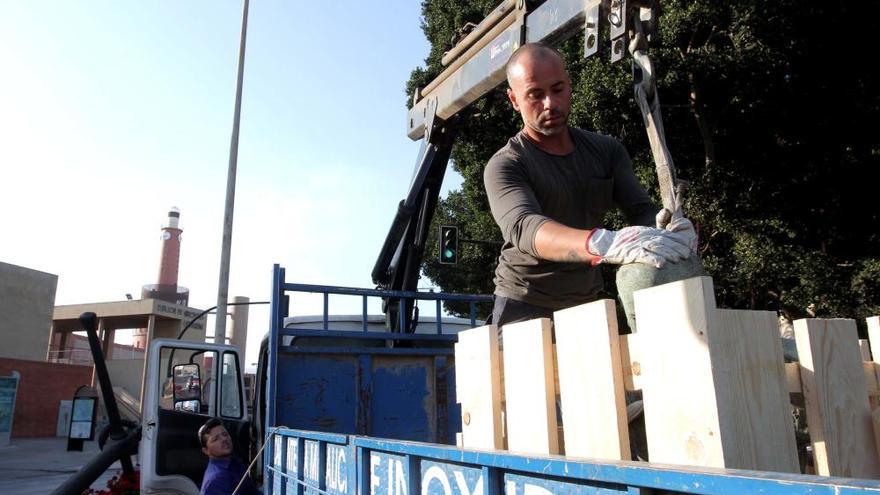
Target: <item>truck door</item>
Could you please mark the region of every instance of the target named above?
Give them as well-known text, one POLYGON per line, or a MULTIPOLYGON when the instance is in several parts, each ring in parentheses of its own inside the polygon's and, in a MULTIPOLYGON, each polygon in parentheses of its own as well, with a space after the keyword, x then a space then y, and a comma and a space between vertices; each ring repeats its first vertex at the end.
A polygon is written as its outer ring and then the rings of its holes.
POLYGON ((208 459, 202 452, 197 430, 211 417, 221 418, 235 443, 235 454, 246 464, 249 445, 249 427, 244 398, 242 363, 236 347, 165 339, 156 339, 151 344, 147 360, 147 375, 144 383, 143 432, 139 448, 139 459, 141 466, 141 487, 143 493, 167 493, 198 494, 208 459))

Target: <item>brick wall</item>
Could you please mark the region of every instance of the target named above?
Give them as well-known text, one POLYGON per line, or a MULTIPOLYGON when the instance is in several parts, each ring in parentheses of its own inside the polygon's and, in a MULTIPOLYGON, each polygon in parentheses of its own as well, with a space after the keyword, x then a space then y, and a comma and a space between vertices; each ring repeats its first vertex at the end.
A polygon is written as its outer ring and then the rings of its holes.
POLYGON ((14 413, 12 437, 55 437, 58 418, 58 412, 61 400, 71 400, 79 386, 90 384, 93 367, 76 365, 51 363, 7 358, 0 358, 0 376, 10 376, 13 369, 20 374, 20 378, 14 413))

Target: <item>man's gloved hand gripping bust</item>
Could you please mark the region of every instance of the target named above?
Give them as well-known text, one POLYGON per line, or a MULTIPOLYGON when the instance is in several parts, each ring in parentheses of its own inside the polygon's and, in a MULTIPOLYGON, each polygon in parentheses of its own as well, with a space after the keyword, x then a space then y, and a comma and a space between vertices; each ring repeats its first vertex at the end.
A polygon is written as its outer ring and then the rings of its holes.
POLYGON ((562 57, 552 48, 538 44, 525 44, 512 55, 507 65, 508 95, 510 102, 523 118, 524 128, 490 159, 484 173, 484 181, 492 213, 502 232, 504 241, 495 276, 495 303, 492 320, 497 325, 543 317, 551 318, 553 311, 595 300, 603 286, 598 263, 622 264, 643 263, 657 268, 688 258, 695 251, 696 235, 690 222, 683 218, 675 219, 663 228, 655 228, 670 220, 652 202, 634 175, 628 154, 621 144, 613 138, 568 126, 572 87, 562 57), (615 205, 621 209, 632 226, 616 231, 601 228, 602 217, 615 205))

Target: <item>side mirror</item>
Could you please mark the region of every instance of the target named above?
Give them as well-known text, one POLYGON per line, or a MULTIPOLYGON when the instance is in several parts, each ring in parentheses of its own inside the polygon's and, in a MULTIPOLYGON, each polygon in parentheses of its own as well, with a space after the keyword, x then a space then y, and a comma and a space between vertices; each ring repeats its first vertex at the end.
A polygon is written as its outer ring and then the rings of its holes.
POLYGON ((173 367, 173 389, 174 409, 185 411, 198 412, 201 404, 201 394, 200 371, 198 364, 180 364, 173 367))
POLYGON ((174 410, 186 412, 199 413, 201 404, 199 400, 187 400, 183 401, 176 401, 174 404, 174 410))

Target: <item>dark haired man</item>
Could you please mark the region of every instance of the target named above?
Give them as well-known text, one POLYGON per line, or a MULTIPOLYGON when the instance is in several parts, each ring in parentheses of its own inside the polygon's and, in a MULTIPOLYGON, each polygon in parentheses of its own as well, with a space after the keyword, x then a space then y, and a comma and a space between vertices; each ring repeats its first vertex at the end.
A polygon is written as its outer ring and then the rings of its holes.
POLYGON ((200 428, 198 434, 203 453, 209 457, 209 462, 203 480, 200 493, 204 495, 230 495, 234 493, 241 495, 257 495, 261 493, 250 478, 243 463, 234 456, 232 440, 222 421, 217 418, 211 418, 200 428), (241 481, 241 486, 235 490, 241 481))
POLYGON ((682 217, 667 225, 669 213, 662 209, 660 214, 635 176, 626 149, 614 138, 568 126, 572 89, 562 56, 554 49, 542 44, 533 43, 520 46, 507 63, 508 98, 523 120, 523 129, 490 159, 484 172, 484 181, 493 217, 501 229, 504 241, 495 275, 495 302, 492 318, 496 325, 543 317, 552 318, 553 311, 596 300, 603 283, 597 264, 646 263, 657 267, 689 257, 695 247, 696 235, 690 222, 682 217), (631 226, 615 231, 600 228, 603 217, 615 204, 622 210, 631 226))

